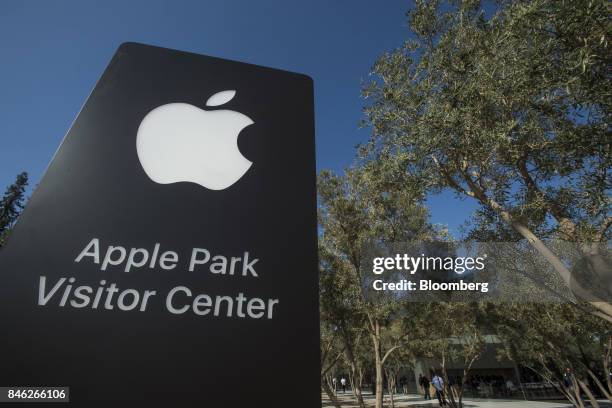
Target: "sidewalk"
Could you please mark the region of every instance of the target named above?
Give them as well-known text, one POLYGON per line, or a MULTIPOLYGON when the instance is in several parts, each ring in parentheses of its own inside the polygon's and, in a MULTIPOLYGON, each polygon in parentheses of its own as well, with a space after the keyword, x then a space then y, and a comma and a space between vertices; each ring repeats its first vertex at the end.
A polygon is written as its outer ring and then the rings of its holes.
MULTIPOLYGON (((464 408, 572 408, 572 405, 567 402, 557 401, 535 401, 513 400, 476 400, 466 399, 464 402, 464 408)), ((437 400, 424 401, 422 396, 413 395, 400 395, 394 396, 395 406, 397 408, 409 407, 414 408, 435 408, 440 407, 437 400)), ((358 408, 351 391, 347 391, 344 395, 340 392, 338 396, 343 405, 343 408, 358 408)), ((374 399, 372 395, 364 395, 367 407, 374 406, 374 399)), ((323 408, 333 408, 333 406, 325 394, 323 394, 323 408)), ((600 408, 612 408, 612 404, 606 401, 599 400, 600 408)), ((385 395, 384 407, 390 407, 390 399, 385 395)))

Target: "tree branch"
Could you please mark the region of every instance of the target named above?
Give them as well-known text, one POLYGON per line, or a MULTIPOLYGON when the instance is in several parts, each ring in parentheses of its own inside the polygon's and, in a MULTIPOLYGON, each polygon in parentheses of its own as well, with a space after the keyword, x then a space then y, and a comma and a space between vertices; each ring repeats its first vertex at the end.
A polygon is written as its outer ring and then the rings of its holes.
POLYGON ((544 193, 539 187, 536 182, 531 176, 527 168, 528 153, 526 150, 517 162, 517 166, 519 173, 525 184, 528 190, 536 196, 543 203, 545 208, 546 208, 559 224, 561 232, 566 236, 568 240, 576 240, 576 225, 567 215, 566 211, 548 197, 544 193))
POLYGON ((392 352, 400 348, 401 347, 400 345, 396 345, 388 350, 383 357, 381 361, 383 365, 388 357, 392 354, 392 352))
POLYGON ((473 198, 476 198, 473 192, 466 190, 453 178, 445 167, 441 165, 441 164, 434 155, 430 155, 431 158, 441 174, 449 185, 454 189, 459 192, 473 198))
POLYGON ((608 216, 610 217, 605 218, 600 226, 599 230, 595 236, 595 242, 603 242, 608 229, 612 224, 612 216, 608 216))

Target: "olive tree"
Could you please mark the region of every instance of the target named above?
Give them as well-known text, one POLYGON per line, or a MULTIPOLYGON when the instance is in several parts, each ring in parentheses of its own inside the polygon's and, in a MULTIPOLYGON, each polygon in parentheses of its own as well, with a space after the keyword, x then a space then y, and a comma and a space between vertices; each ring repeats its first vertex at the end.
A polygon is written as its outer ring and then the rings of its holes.
MULTIPOLYGON (((582 243, 581 248, 594 273, 601 276, 610 274, 610 261, 602 258, 599 244, 609 242, 612 221, 610 196, 612 159, 610 148, 611 53, 608 46, 611 27, 608 4, 605 0, 491 2, 486 8, 480 1, 470 0, 448 2, 419 0, 408 14, 410 32, 407 40, 401 47, 383 54, 373 66, 372 80, 364 85, 366 123, 372 127, 372 140, 360 150, 363 157, 373 161, 385 161, 392 170, 386 178, 407 186, 419 185, 431 193, 450 188, 460 196, 476 200, 489 220, 505 226, 514 235, 529 242, 569 285, 573 278, 571 270, 547 245, 546 239, 552 237, 582 243), (398 181, 397 168, 403 169, 403 177, 398 181)), ((612 323, 612 306, 608 299, 595 297, 574 280, 571 289, 577 298, 586 302, 594 315, 612 323)))
MULTIPOLYGON (((372 297, 367 295, 367 275, 361 267, 365 256, 365 249, 370 242, 389 242, 431 239, 434 233, 427 220, 427 212, 420 202, 422 195, 420 191, 411 189, 391 190, 382 185, 381 167, 386 164, 379 162, 348 170, 344 176, 338 176, 326 171, 321 173, 318 184, 319 194, 320 253, 322 274, 321 282, 323 288, 322 307, 324 318, 332 318, 340 331, 354 330, 358 326, 370 341, 370 348, 375 372, 376 408, 383 408, 384 366, 388 358, 401 347, 402 342, 407 333, 400 333, 390 330, 402 309, 402 303, 392 297, 386 296, 372 297)), ((346 341, 346 351, 354 350, 354 342, 346 341)), ((355 365, 351 372, 356 375, 359 368, 355 365)), ((363 402, 358 394, 359 403, 363 407, 363 402)))

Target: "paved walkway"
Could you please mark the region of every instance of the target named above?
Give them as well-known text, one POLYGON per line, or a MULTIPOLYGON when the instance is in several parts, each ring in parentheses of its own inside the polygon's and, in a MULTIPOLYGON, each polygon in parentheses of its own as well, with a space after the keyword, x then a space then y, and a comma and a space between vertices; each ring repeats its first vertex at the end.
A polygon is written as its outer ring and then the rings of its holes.
MULTIPOLYGON (((469 399, 464 401, 464 408, 572 408, 572 405, 566 402, 542 401, 506 400, 482 400, 478 401, 469 399)), ((395 407, 400 408, 408 407, 415 408, 435 408, 439 407, 437 400, 433 401, 424 401, 422 396, 412 395, 399 395, 394 398, 395 402, 395 407)), ((351 393, 348 390, 345 396, 340 392, 338 396, 342 403, 344 408, 358 408, 351 393)), ((325 394, 323 394, 323 408, 333 408, 333 406, 325 394)), ((368 407, 374 406, 374 401, 371 395, 364 396, 368 407)), ((612 408, 612 404, 604 401, 599 401, 601 408, 612 408)), ((388 397, 385 398, 385 407, 390 407, 390 401, 388 397)))

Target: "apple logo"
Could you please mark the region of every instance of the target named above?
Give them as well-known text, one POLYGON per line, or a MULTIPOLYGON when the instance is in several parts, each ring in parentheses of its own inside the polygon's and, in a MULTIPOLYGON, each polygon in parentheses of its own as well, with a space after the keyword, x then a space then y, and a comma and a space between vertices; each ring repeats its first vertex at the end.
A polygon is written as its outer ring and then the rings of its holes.
MULTIPOLYGON (((139 126, 136 141, 138 158, 145 172, 152 181, 161 184, 181 182, 193 182, 211 190, 223 190, 237 182, 251 166, 252 162, 245 158, 238 149, 237 140, 242 129, 254 123, 250 118, 243 114, 232 110, 217 110, 207 111, 186 103, 170 103, 155 108, 146 115, 139 126)), ((235 96, 236 90, 226 90, 213 95, 206 101, 206 106, 211 107, 225 104, 235 96)))

